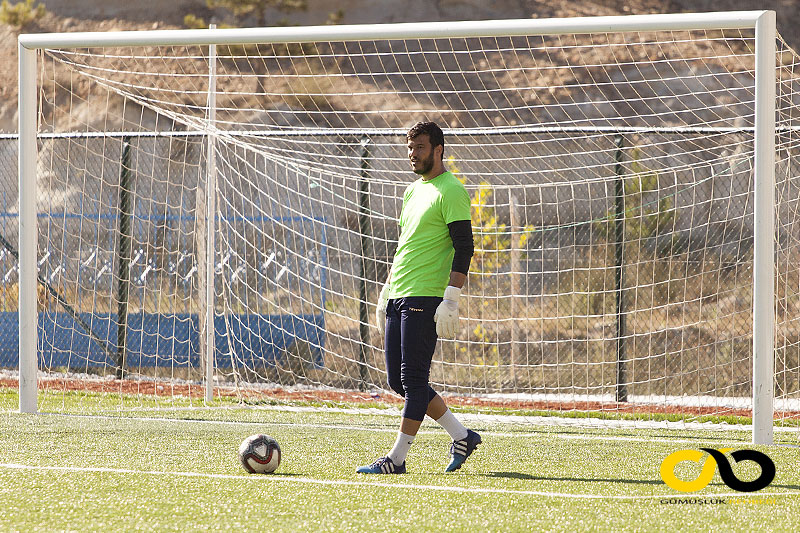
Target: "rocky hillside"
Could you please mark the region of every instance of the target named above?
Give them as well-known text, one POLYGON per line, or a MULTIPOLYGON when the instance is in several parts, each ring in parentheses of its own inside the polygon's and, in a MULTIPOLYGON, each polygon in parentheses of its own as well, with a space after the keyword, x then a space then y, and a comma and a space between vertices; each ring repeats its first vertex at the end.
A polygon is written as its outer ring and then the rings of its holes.
MULTIPOLYGON (((498 0, 490 3, 478 0, 410 0, 402 3, 389 0, 308 0, 308 8, 305 12, 283 13, 277 11, 266 14, 269 23, 320 24, 326 21, 330 13, 342 10, 342 23, 380 23, 418 21, 502 19, 506 18, 592 16, 622 14, 636 14, 699 11, 744 10, 753 9, 753 3, 747 0, 631 0, 615 3, 586 0, 498 0)), ((224 10, 211 11, 207 8, 204 0, 176 0, 172 2, 157 0, 141 0, 134 2, 115 0, 46 0, 47 16, 25 28, 25 32, 101 31, 182 28, 184 15, 191 13, 208 21, 214 20, 220 23, 234 23, 224 10)), ((14 132, 17 128, 16 110, 17 90, 16 38, 19 32, 16 28, 0 24, 0 54, 4 59, 0 64, 0 132, 14 132)), ((779 31, 796 50, 800 44, 800 0, 766 0, 757 7, 777 10, 779 31)), ((253 18, 237 21, 241 25, 253 25, 253 18)))

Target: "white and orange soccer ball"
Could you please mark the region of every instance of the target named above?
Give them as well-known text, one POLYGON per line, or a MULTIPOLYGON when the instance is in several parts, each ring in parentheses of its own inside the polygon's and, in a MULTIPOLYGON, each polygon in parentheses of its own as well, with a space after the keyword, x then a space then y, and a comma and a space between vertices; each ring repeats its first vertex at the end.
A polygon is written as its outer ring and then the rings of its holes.
POLYGON ((239 448, 239 457, 243 467, 247 472, 252 473, 266 474, 274 472, 279 466, 281 459, 281 451, 277 442, 273 437, 262 434, 256 434, 245 439, 241 444, 239 448))

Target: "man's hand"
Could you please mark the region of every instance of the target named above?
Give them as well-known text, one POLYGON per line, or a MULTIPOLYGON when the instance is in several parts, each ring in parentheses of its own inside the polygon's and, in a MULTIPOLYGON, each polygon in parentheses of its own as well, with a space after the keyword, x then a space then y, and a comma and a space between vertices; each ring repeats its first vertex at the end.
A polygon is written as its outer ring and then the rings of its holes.
POLYGON ((458 322, 459 318, 458 311, 458 301, 461 293, 461 289, 450 285, 446 288, 443 301, 438 306, 433 319, 436 323, 436 332, 440 337, 451 338, 455 337, 458 330, 458 322))
POLYGON ((377 326, 381 337, 383 337, 385 333, 386 315, 388 303, 389 283, 386 283, 380 292, 377 303, 376 318, 377 326))

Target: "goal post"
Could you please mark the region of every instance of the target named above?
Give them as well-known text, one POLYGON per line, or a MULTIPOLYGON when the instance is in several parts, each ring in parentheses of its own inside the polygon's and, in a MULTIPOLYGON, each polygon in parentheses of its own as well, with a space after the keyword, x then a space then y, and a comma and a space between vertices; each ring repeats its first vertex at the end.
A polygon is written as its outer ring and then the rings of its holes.
POLYGON ((755 204, 754 211, 753 335, 753 444, 772 444, 773 438, 775 301, 774 297, 775 275, 775 147, 776 125, 775 117, 776 75, 776 32, 775 13, 767 10, 758 17, 755 24, 756 54, 756 67, 754 157, 755 204))
MULTIPOLYGON (((454 172, 464 156, 478 244, 463 341, 443 343, 433 378, 452 392, 482 403, 490 396, 530 406, 550 405, 561 394, 569 411, 628 402, 640 386, 666 414, 689 393, 727 399, 749 390, 754 444, 771 444, 775 413, 776 301, 776 275, 776 90, 779 56, 774 11, 364 25, 19 35, 19 410, 36 413, 40 317, 37 290, 41 233, 37 226, 41 159, 37 145, 45 112, 48 134, 104 134, 80 125, 76 112, 58 110, 64 92, 79 91, 82 84, 100 84, 109 100, 123 98, 120 124, 130 126, 128 106, 147 111, 206 144, 202 163, 188 163, 184 147, 155 145, 146 156, 164 167, 152 175, 170 191, 172 174, 206 176, 194 190, 205 220, 178 230, 204 234, 195 254, 206 257, 179 309, 161 310, 160 290, 143 284, 163 320, 201 324, 204 400, 212 400, 215 353, 232 364, 224 379, 236 388, 251 379, 265 383, 291 374, 290 382, 313 386, 385 389, 375 342, 366 324, 367 274, 350 272, 356 236, 363 246, 363 224, 370 223, 370 249, 388 265, 393 241, 391 228, 402 193, 397 146, 414 117, 440 117, 457 156, 447 164, 454 172), (696 339, 721 326, 704 305, 711 298, 741 296, 731 286, 751 267, 751 355, 741 356, 741 331, 721 332, 724 342, 696 339), (735 221, 710 221, 717 190, 705 197, 680 180, 708 182, 743 175, 740 166, 752 165, 752 192, 729 191, 735 221), (718 244, 752 214, 752 234, 738 236, 739 255, 752 239, 752 267, 715 257, 718 244), (692 193, 700 197, 689 218, 701 228, 679 228, 675 213, 692 193), (712 268, 718 295, 690 295, 689 284, 703 283, 712 268), (263 205, 271 201, 253 175, 287 196, 279 211, 263 205), (191 47, 186 60, 168 55, 149 64, 147 56, 172 47, 191 47), (613 140, 622 136, 653 136, 640 146, 613 140), (342 218, 342 226, 312 211, 319 206, 342 218), (357 325, 326 330, 326 316, 357 325), (335 301, 326 299, 328 274, 336 277, 335 301), (688 356, 670 346, 673 336, 690 347, 688 356), (608 337, 606 319, 616 314, 617 333, 608 337), (729 375, 751 360, 751 376, 729 375), (503 182, 501 166, 504 158, 514 180, 503 182), (685 250, 668 234, 685 232, 685 250), (670 242, 666 260, 652 250, 670 242), (382 196, 361 203, 363 189, 382 196), (583 144, 587 150, 569 162, 570 152, 583 144), (567 252, 556 249, 572 230, 567 252), (625 360, 609 360, 609 354, 625 350, 625 360), (692 32, 714 44, 695 45, 692 32), (699 257, 709 265, 689 273, 699 257), (294 366, 275 363, 281 357, 293 357, 294 366), (55 66, 43 70, 44 50, 55 66), (711 65, 687 81, 705 60, 711 65), (594 47, 605 49, 606 56, 592 56, 594 47), (596 265, 607 256, 618 265, 596 265), (675 35, 648 41, 647 34, 675 35), (655 273, 661 259, 669 272, 655 273), (726 144, 722 134, 742 137, 726 144), (308 52, 303 44, 327 46, 308 52), (723 73, 727 61, 739 70, 723 73), (718 225, 723 237, 708 237, 718 225), (222 188, 241 195, 229 200, 222 188), (588 179, 566 183, 582 172, 588 179), (123 47, 131 53, 102 53, 123 47), (366 165, 364 140, 371 141, 366 165), (640 327, 650 313, 650 330, 640 327)), ((178 259, 151 259, 150 268, 175 275, 178 259)), ((142 219, 170 221, 170 198, 142 219)), ((69 249, 49 277, 58 281, 65 264, 84 253, 69 249)), ((781 370, 792 377, 782 396, 796 400, 793 362, 781 370)), ((142 254, 163 245, 163 230, 151 241, 142 240, 142 254)), ((96 321, 109 319, 102 306, 86 311, 96 321)), ((174 342, 160 325, 153 334, 163 342, 174 342)), ((90 96, 78 94, 74 101, 91 109, 90 96)), ((787 166, 794 157, 786 144, 787 166)), ((146 130, 143 120, 131 128, 146 130)))
POLYGON ((18 171, 19 209, 19 330, 20 334, 19 351, 19 403, 20 411, 24 413, 36 413, 38 386, 37 382, 38 362, 37 352, 38 342, 37 290, 37 222, 36 218, 37 172, 38 151, 37 146, 37 108, 36 51, 19 44, 19 95, 18 128, 19 134, 18 171))

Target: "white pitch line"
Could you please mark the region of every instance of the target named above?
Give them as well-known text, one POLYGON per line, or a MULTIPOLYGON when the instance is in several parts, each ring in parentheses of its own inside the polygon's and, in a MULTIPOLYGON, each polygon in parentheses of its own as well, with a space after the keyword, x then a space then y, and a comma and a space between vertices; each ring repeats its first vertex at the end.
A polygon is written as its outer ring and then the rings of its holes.
MULTIPOLYGON (((397 433, 398 428, 383 428, 330 424, 258 421, 235 421, 167 418, 161 417, 117 417, 105 415, 83 415, 39 413, 41 415, 121 421, 122 420, 156 422, 223 425, 230 426, 270 426, 315 429, 324 429, 371 432, 376 433, 397 433)), ((481 435, 488 436, 518 438, 553 437, 568 440, 643 442, 653 443, 654 437, 639 437, 604 435, 589 435, 577 433, 539 432, 507 432, 485 431, 481 430, 481 435)), ((730 444, 736 446, 744 444, 749 444, 749 440, 739 440, 706 438, 701 440, 695 439, 683 439, 666 436, 662 437, 665 442, 676 443, 690 443, 694 444, 704 442, 730 444)), ((421 429, 417 434, 429 434, 434 435, 441 434, 445 431, 441 429, 421 429)))
MULTIPOLYGON (((582 419, 537 416, 495 415, 484 415, 469 413, 456 413, 467 424, 471 421, 481 424, 513 424, 537 427, 566 428, 602 431, 611 429, 628 430, 644 429, 675 432, 698 431, 721 432, 731 433, 752 431, 752 426, 746 425, 674 422, 628 421, 612 421, 588 418, 582 419)), ((262 410, 266 411, 271 410, 285 412, 336 413, 360 415, 398 416, 400 411, 389 409, 322 408, 301 406, 233 406, 231 407, 202 407, 155 409, 162 412, 169 411, 188 412, 194 410, 198 411, 247 409, 255 411, 262 410)), ((143 420, 167 420, 197 422, 202 420, 181 419, 158 417, 117 417, 105 415, 76 415, 43 412, 38 414, 72 416, 82 416, 113 419, 128 418, 143 420)), ((618 440, 636 442, 651 442, 653 438, 621 437, 610 437, 605 440, 618 440)), ((394 429, 370 428, 347 426, 335 426, 341 428, 380 432, 394 432, 394 429)), ((487 432, 485 434, 503 436, 536 436, 542 433, 517 433, 487 432)), ((213 421, 222 424, 265 424, 268 422, 250 421, 213 421)), ((776 433, 798 433, 798 427, 779 427, 773 428, 776 433)), ((743 439, 727 439, 721 442, 742 443, 750 443, 750 437, 743 439)), ((696 442, 696 439, 676 439, 666 436, 672 442, 696 442)), ((582 437, 602 440, 606 437, 582 437)), ((327 427, 313 424, 305 427, 327 427)), ((0 412, 17 413, 17 411, 6 410, 0 412)), ((153 410, 146 409, 137 412, 148 412, 153 410)), ((564 438, 577 438, 566 435, 564 438)), ((707 439, 716 442, 718 439, 707 439)), ((291 424, 298 426, 302 424, 291 424)))
MULTIPOLYGON (((592 500, 640 500, 661 499, 678 497, 687 499, 688 495, 626 495, 580 494, 540 491, 471 487, 460 487, 398 483, 365 482, 342 480, 324 480, 302 477, 271 476, 218 474, 196 472, 176 471, 141 470, 95 467, 37 466, 12 463, 0 463, 0 468, 18 470, 72 472, 79 473, 106 473, 113 474, 184 477, 189 478, 223 479, 252 482, 284 482, 336 486, 348 486, 394 488, 475 494, 475 493, 490 494, 521 495, 592 500)), ((752 496, 760 498, 775 496, 799 496, 800 492, 778 492, 776 493, 760 493, 752 496)), ((741 497, 743 493, 723 493, 692 496, 698 498, 741 497)))

